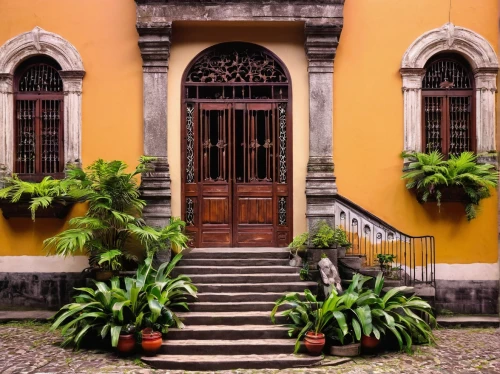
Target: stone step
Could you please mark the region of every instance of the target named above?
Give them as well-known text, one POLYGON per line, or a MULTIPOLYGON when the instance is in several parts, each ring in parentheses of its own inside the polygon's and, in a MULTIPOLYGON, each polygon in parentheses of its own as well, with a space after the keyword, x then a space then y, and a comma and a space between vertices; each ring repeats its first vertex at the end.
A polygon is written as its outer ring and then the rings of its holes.
POLYGON ((297 282, 267 283, 238 283, 228 284, 226 283, 196 284, 199 293, 215 293, 219 292, 224 293, 230 293, 253 292, 257 293, 262 292, 279 292, 283 293, 294 292, 302 292, 306 289, 310 289, 311 291, 315 291, 317 287, 317 283, 313 282, 299 281, 297 282))
MULTIPOLYGON (((260 325, 272 325, 271 318, 270 319, 271 310, 267 311, 237 312, 178 312, 177 316, 184 322, 186 326, 199 325, 241 325, 245 324, 260 325)), ((284 316, 276 315, 276 324, 285 324, 288 322, 288 318, 284 316)))
POLYGON ((222 283, 227 284, 235 284, 275 283, 296 282, 301 280, 297 273, 287 274, 272 274, 274 273, 267 274, 204 274, 200 275, 196 274, 189 275, 193 283, 198 287, 204 284, 222 283))
POLYGON ((189 266, 212 267, 218 267, 223 268, 227 267, 244 266, 256 267, 257 266, 289 266, 289 261, 287 257, 286 259, 280 258, 255 258, 255 254, 254 257, 247 258, 229 259, 224 258, 222 259, 198 258, 184 258, 179 262, 179 266, 189 266))
MULTIPOLYGON (((198 294, 196 299, 190 298, 188 296, 188 300, 200 303, 203 302, 233 302, 231 303, 240 302, 274 302, 286 292, 240 292, 236 293, 224 292, 204 292, 198 294)), ((303 288, 300 292, 304 292, 303 288)))
POLYGON ((358 270, 361 269, 362 265, 363 258, 360 256, 346 256, 346 257, 339 259, 339 263, 343 264, 348 267, 352 269, 358 270))
POLYGON ((250 258, 271 259, 289 259, 289 251, 285 248, 197 248, 192 250, 183 257, 185 259, 246 259, 250 258))
POLYGON ((206 355, 159 355, 152 357, 142 357, 143 362, 157 369, 179 370, 202 371, 224 370, 245 369, 280 369, 311 366, 321 361, 322 356, 295 355, 291 354, 271 354, 241 355, 214 355, 210 356, 206 355))
MULTIPOLYGON (((231 340, 223 339, 221 340, 164 340, 159 353, 171 355, 215 355, 222 352, 234 355, 266 354, 271 352, 275 354, 292 354, 294 350, 295 339, 245 339, 231 340)), ((304 352, 306 347, 301 347, 300 352, 304 352)))
POLYGON ((288 327, 279 325, 251 325, 246 324, 242 325, 234 325, 230 326, 226 325, 196 325, 186 326, 184 329, 170 328, 167 337, 168 340, 181 340, 196 339, 200 340, 221 339, 284 339, 288 338, 288 327))
POLYGON ((466 316, 438 316, 437 321, 438 325, 442 327, 480 327, 482 328, 489 327, 500 328, 500 318, 496 315, 468 315, 466 316))
MULTIPOLYGON (((208 311, 217 312, 245 311, 270 311, 274 308, 275 303, 271 301, 265 302, 250 301, 246 302, 200 302, 188 303, 189 311, 192 312, 210 312, 208 311)), ((282 309, 286 309, 284 306, 281 310, 282 309)))
POLYGON ((301 268, 288 266, 239 266, 233 263, 234 266, 226 266, 222 268, 219 266, 177 266, 172 273, 174 275, 182 274, 190 276, 192 275, 215 274, 254 274, 258 273, 269 274, 298 274, 301 268))

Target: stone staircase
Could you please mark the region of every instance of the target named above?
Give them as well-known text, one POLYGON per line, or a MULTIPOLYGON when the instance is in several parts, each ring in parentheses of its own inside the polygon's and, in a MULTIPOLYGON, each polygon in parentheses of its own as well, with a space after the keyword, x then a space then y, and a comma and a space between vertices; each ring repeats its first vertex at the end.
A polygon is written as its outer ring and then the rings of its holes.
MULTIPOLYGON (((153 367, 160 369, 183 370, 217 370, 303 367, 313 365, 321 361, 320 357, 293 354, 295 340, 288 337, 286 326, 271 324, 270 315, 275 300, 285 293, 294 291, 301 292, 308 288, 313 290, 317 287, 316 283, 299 281, 299 268, 289 266, 287 249, 269 248, 205 248, 193 250, 183 258, 174 271, 178 274, 189 275, 198 289, 198 300, 189 302, 190 312, 178 312, 187 327, 183 329, 171 329, 163 343, 160 353, 154 357, 143 357, 143 361, 153 367)), ((285 318, 277 316, 277 323, 286 323, 285 318)))

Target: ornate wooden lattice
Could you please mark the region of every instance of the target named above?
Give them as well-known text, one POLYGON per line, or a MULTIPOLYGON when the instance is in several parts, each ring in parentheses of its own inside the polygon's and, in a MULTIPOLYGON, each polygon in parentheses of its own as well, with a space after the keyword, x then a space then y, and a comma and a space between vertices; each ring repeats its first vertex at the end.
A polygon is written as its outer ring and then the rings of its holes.
POLYGON ((193 237, 195 246, 264 246, 285 245, 289 242, 293 224, 289 218, 292 213, 291 125, 289 96, 291 92, 288 76, 280 61, 268 51, 248 43, 225 43, 204 53, 186 70, 182 91, 184 114, 182 151, 183 155, 183 216, 188 224, 186 231, 193 237))
POLYGON ((19 92, 63 92, 63 82, 57 70, 53 67, 44 63, 40 63, 32 66, 23 73, 19 80, 19 92))
POLYGON ((217 82, 222 83, 250 82, 257 83, 275 83, 279 82, 286 83, 288 79, 281 66, 274 57, 262 50, 254 47, 248 44, 238 43, 227 43, 224 47, 203 55, 192 67, 187 75, 187 82, 204 83, 213 83, 217 82))
POLYGON ((423 110, 423 149, 428 152, 436 150, 448 155, 452 154, 456 155, 462 152, 474 150, 475 131, 474 116, 474 102, 473 81, 471 73, 465 62, 450 57, 434 59, 428 65, 422 82, 423 110))
POLYGON ((63 120, 62 116, 63 110, 63 87, 62 80, 56 68, 45 63, 34 63, 16 72, 15 113, 15 127, 14 131, 15 137, 15 160, 14 171, 22 175, 54 175, 62 172, 64 166, 62 157, 63 151, 63 120))

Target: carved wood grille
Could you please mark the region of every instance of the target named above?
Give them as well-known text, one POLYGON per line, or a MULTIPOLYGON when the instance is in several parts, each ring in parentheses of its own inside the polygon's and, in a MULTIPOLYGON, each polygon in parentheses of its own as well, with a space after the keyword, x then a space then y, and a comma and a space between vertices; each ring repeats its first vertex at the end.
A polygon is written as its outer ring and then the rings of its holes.
POLYGON ((457 155, 464 151, 474 151, 475 139, 474 110, 472 79, 470 71, 461 63, 448 57, 431 62, 428 67, 422 83, 423 109, 423 147, 428 152, 436 150, 446 155, 451 154, 457 155))
POLYGON ((240 43, 227 43, 224 49, 218 49, 206 54, 195 63, 187 75, 187 82, 213 83, 216 82, 222 83, 244 82, 265 83, 288 82, 287 77, 280 65, 272 56, 261 50, 256 50, 253 46, 240 43))
POLYGON ((16 77, 15 110, 15 127, 14 131, 15 159, 14 171, 19 174, 36 175, 54 175, 62 172, 64 166, 62 157, 63 137, 63 120, 62 116, 63 108, 62 81, 56 69, 46 64, 40 63, 29 67, 16 77))

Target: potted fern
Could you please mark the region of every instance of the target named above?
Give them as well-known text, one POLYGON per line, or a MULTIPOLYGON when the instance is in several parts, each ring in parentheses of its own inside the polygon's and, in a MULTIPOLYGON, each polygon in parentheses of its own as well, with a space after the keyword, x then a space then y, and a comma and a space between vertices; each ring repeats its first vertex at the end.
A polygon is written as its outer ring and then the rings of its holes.
POLYGON ((450 155, 446 161, 444 155, 436 151, 428 153, 410 152, 403 152, 402 157, 409 159, 409 163, 402 178, 407 181, 406 188, 410 190, 415 190, 419 202, 424 203, 430 201, 436 201, 439 207, 443 201, 464 203, 466 216, 469 221, 477 217, 480 201, 491 196, 491 189, 497 187, 499 174, 492 164, 477 164, 477 156, 471 152, 464 152, 458 155, 450 155))
POLYGON ((74 168, 68 169, 68 178, 60 180, 48 176, 38 183, 20 180, 16 174, 9 177, 2 178, 2 185, 4 186, 0 191, 0 205, 3 215, 6 219, 13 217, 30 217, 35 221, 35 215, 40 218, 57 218, 61 219, 65 217, 76 202, 82 201, 80 195, 74 192, 84 187, 81 180, 82 175, 80 169, 74 168))

